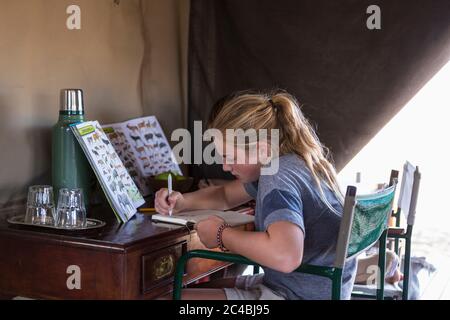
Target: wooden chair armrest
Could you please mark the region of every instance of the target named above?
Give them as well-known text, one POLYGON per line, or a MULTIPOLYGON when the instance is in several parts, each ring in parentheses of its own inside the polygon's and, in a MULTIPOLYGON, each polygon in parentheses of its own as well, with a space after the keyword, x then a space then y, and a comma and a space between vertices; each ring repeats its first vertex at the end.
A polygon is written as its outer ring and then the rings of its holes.
POLYGON ((405 234, 406 230, 404 228, 398 227, 392 227, 388 228, 388 237, 391 236, 397 235, 401 235, 405 234))

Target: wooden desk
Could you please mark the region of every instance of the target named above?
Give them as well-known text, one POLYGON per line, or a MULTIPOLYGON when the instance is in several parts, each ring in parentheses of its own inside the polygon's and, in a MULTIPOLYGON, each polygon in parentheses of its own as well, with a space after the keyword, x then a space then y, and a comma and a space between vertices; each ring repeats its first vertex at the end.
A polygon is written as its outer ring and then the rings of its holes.
MULTIPOLYGON (((35 228, 13 226, 7 223, 6 218, 24 213, 24 207, 0 211, 0 295, 4 297, 21 296, 40 299, 151 299, 169 293, 172 287, 173 274, 177 258, 188 250, 203 248, 195 231, 179 226, 152 222, 150 217, 139 213, 129 222, 121 225, 115 219, 111 209, 98 207, 91 210, 89 217, 102 219, 108 223, 104 228, 83 233, 51 232, 39 230, 35 228)), ((224 268, 227 264, 215 261, 194 259, 187 265, 186 280, 189 283, 224 268)))

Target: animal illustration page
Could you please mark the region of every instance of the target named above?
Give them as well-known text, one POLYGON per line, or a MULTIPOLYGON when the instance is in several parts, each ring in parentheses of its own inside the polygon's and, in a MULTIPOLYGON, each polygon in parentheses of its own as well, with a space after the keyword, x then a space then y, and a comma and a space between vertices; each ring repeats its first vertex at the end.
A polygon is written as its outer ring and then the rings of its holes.
POLYGON ((152 191, 148 183, 148 177, 154 176, 170 171, 182 175, 181 171, 166 137, 156 117, 151 116, 131 120, 121 123, 112 124, 101 126, 116 149, 118 155, 141 192, 145 196, 149 195, 152 191))
POLYGON ((72 131, 80 144, 92 167, 109 202, 119 221, 126 222, 136 213, 138 207, 144 204, 145 202, 140 192, 118 155, 110 140, 104 132, 98 121, 88 121, 72 126, 72 131))

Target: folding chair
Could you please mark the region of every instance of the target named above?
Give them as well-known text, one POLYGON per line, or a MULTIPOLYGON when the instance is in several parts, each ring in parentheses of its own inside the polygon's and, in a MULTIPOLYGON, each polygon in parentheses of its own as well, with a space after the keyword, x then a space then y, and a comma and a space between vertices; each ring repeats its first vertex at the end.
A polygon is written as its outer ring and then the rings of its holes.
POLYGON ((405 241, 404 265, 403 270, 404 277, 402 291, 402 300, 408 300, 409 283, 410 275, 411 248, 412 234, 415 218, 418 195, 420 184, 421 174, 418 167, 415 167, 407 161, 404 165, 397 209, 392 215, 395 219, 396 227, 388 229, 388 237, 394 239, 395 239, 395 252, 401 257, 399 245, 400 238, 405 241), (403 213, 405 217, 407 226, 406 230, 400 227, 401 225, 401 213, 403 213))
MULTIPOLYGON (((330 267, 303 264, 293 272, 305 273, 328 278, 332 284, 330 295, 331 299, 336 300, 340 300, 341 296, 342 276, 345 260, 353 258, 361 252, 365 250, 381 238, 386 240, 388 218, 391 212, 395 191, 395 185, 394 185, 381 192, 356 198, 356 187, 350 186, 347 188, 343 213, 338 236, 335 263, 330 267)), ((186 253, 178 260, 175 273, 173 295, 173 300, 180 300, 184 274, 187 261, 192 258, 201 258, 250 265, 254 265, 254 272, 257 272, 258 264, 240 255, 204 250, 194 250, 186 253)), ((383 291, 381 289, 379 293, 381 300, 383 291)))
MULTIPOLYGON (((411 241, 412 233, 415 217, 417 200, 421 176, 418 167, 414 167, 408 162, 406 162, 403 171, 399 197, 398 201, 397 210, 393 210, 391 215, 395 220, 396 227, 387 228, 387 239, 394 239, 394 252, 400 257, 402 257, 399 246, 399 239, 405 239, 404 271, 403 288, 401 288, 396 284, 389 284, 384 281, 385 273, 381 274, 378 279, 380 283, 378 288, 373 285, 367 285, 355 284, 352 296, 363 298, 375 298, 374 290, 384 290, 383 296, 390 299, 396 299, 401 297, 404 301, 408 299, 409 280, 410 270, 411 246, 411 241), (402 211, 406 217, 407 223, 407 229, 401 228, 400 223, 401 215, 402 211)), ((379 251, 381 255, 386 256, 386 246, 380 244, 379 251)), ((391 171, 391 182, 398 177, 398 171, 391 171)), ((379 260, 379 268, 381 271, 381 261, 379 260)))

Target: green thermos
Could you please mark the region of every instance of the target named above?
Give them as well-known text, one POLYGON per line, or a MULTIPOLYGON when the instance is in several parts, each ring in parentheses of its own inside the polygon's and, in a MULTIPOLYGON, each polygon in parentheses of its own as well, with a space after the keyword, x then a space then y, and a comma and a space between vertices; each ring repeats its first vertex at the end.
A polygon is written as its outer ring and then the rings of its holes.
POLYGON ((86 208, 88 210, 90 194, 93 183, 93 172, 85 155, 74 135, 71 130, 70 125, 75 123, 84 122, 84 114, 83 91, 79 89, 63 89, 61 92, 61 108, 59 114, 59 120, 54 126, 52 132, 52 182, 55 194, 55 199, 58 199, 58 193, 61 188, 68 188, 73 189, 78 188, 82 189, 86 208))

